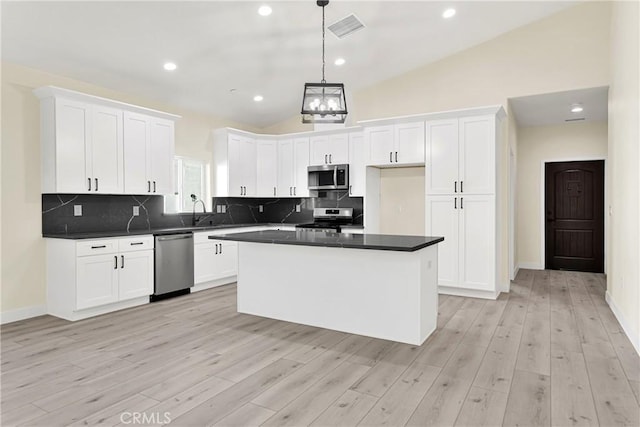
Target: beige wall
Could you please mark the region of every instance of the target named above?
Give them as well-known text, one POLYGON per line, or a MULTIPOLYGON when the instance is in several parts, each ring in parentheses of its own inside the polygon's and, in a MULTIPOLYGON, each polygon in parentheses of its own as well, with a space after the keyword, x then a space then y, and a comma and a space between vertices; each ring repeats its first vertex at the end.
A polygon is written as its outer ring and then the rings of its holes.
POLYGON ((381 170, 380 177, 380 233, 385 234, 416 235, 424 235, 425 229, 425 167, 413 167, 411 168, 391 168, 381 170))
POLYGON ((78 81, 7 63, 2 63, 1 76, 2 117, 1 212, 1 250, 2 256, 1 289, 2 295, 0 308, 2 312, 45 304, 45 267, 44 244, 41 234, 40 147, 39 132, 39 100, 31 93, 34 88, 46 85, 53 85, 180 115, 182 119, 176 123, 176 154, 211 161, 211 144, 209 140, 210 130, 225 126, 239 127, 248 130, 256 130, 239 124, 181 110, 156 102, 135 97, 78 81))
POLYGON ((530 127, 520 128, 518 134, 518 159, 517 168, 518 172, 516 201, 517 211, 517 242, 518 264, 523 268, 544 268, 544 261, 541 257, 541 248, 544 243, 542 224, 542 198, 544 193, 542 165, 544 161, 561 161, 595 159, 605 159, 607 155, 607 122, 577 122, 553 126, 530 127))
POLYGON ((639 2, 616 2, 613 9, 611 28, 611 53, 612 75, 609 97, 609 173, 608 178, 609 202, 611 209, 609 224, 610 235, 607 260, 608 269, 607 292, 611 307, 640 354, 640 176, 639 87, 640 63, 639 2))

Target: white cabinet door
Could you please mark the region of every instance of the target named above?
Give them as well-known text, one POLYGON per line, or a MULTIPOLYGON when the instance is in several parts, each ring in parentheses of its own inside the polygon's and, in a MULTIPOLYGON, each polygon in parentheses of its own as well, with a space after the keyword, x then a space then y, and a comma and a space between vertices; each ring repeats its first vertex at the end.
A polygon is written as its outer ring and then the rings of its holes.
POLYGON ((216 262, 218 249, 219 247, 211 241, 206 243, 194 244, 194 280, 195 284, 199 284, 216 279, 216 271, 217 267, 216 262))
POLYGON ((91 167, 94 193, 120 194, 124 191, 123 174, 124 159, 123 144, 123 111, 103 106, 92 106, 91 111, 91 167))
POLYGON ((243 176, 244 196, 256 196, 257 192, 257 153, 255 141, 250 138, 242 138, 241 143, 241 149, 240 153, 243 166, 243 176))
POLYGON ((322 135, 318 136, 310 137, 310 165, 323 165, 329 163, 329 151, 330 153, 329 137, 326 135, 322 135))
POLYGON ((296 138, 294 141, 294 194, 298 197, 309 197, 308 180, 308 167, 310 164, 310 145, 309 138, 296 138))
POLYGON ((329 164, 347 164, 349 161, 349 137, 346 133, 344 134, 333 134, 329 136, 329 154, 328 158, 329 164))
POLYGON ((81 257, 77 257, 76 268, 77 277, 76 282, 76 309, 78 310, 113 303, 118 301, 118 271, 119 261, 118 256, 114 254, 108 255, 98 255, 81 257))
POLYGON ((256 195, 259 197, 275 197, 278 180, 278 150, 277 141, 258 140, 256 143, 257 172, 256 195))
POLYGON ((277 172, 278 176, 277 189, 277 197, 287 197, 292 196, 295 183, 295 162, 294 141, 291 139, 287 139, 278 141, 278 159, 277 172))
POLYGON ((244 169, 242 155, 242 150, 243 138, 238 135, 230 134, 228 137, 228 183, 228 197, 234 197, 242 196, 244 192, 244 169))
POLYGON ((230 241, 217 241, 213 241, 219 244, 221 250, 217 256, 216 261, 216 278, 220 279, 237 275, 238 269, 238 243, 230 241))
POLYGON ((146 194, 150 192, 151 188, 151 184, 148 178, 150 171, 148 171, 151 161, 148 157, 150 152, 150 117, 143 115, 124 111, 124 191, 128 194, 146 194))
POLYGON ((424 122, 418 122, 414 123, 408 123, 398 124, 394 126, 394 135, 395 145, 394 162, 400 164, 424 164, 425 160, 425 126, 424 122))
POLYGON ((119 301, 152 295, 154 291, 154 254, 153 250, 145 250, 143 251, 136 251, 119 254, 119 301))
POLYGON ((458 169, 458 119, 452 119, 450 120, 433 121, 426 123, 426 151, 425 158, 426 194, 455 194, 456 190, 459 190, 458 169))
POLYGON ((56 193, 89 193, 94 187, 91 174, 90 165, 91 154, 89 141, 90 135, 89 122, 90 108, 87 104, 63 99, 55 99, 55 115, 56 163, 55 167, 56 179, 56 193))
POLYGON ((393 152, 395 151, 394 136, 394 125, 386 125, 384 126, 379 126, 369 127, 365 129, 366 144, 368 148, 368 153, 366 161, 368 165, 385 165, 393 163, 393 152))
POLYGON ((495 194, 495 120, 493 116, 459 118, 459 131, 460 145, 459 162, 460 166, 459 179, 459 192, 466 194, 495 194))
POLYGON ((151 174, 150 179, 152 183, 151 189, 154 194, 170 195, 174 193, 173 181, 174 135, 174 121, 152 118, 151 122, 150 137, 150 152, 149 157, 151 161, 151 174))
POLYGON ((349 134, 349 196, 354 196, 363 197, 365 192, 365 180, 366 170, 364 158, 365 153, 364 146, 364 136, 362 132, 358 132, 349 134))
POLYGON ((488 196, 465 195, 458 198, 460 218, 460 240, 459 257, 461 269, 460 286, 464 288, 492 291, 496 289, 495 272, 495 196, 488 196))
POLYGON ((440 236, 444 237, 444 241, 438 244, 438 284, 442 286, 457 286, 459 278, 458 247, 458 239, 459 235, 458 222, 459 210, 454 196, 427 196, 425 212, 426 218, 426 234, 432 236, 440 236))

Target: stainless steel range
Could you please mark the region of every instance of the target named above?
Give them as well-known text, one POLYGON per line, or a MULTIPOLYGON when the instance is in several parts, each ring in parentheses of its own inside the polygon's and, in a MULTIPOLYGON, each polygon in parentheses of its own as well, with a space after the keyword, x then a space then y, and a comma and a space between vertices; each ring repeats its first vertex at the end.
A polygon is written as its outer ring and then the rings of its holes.
POLYGON ((313 214, 314 222, 310 223, 297 225, 296 228, 330 232, 341 232, 341 226, 345 225, 349 225, 353 223, 353 208, 314 208, 313 214))

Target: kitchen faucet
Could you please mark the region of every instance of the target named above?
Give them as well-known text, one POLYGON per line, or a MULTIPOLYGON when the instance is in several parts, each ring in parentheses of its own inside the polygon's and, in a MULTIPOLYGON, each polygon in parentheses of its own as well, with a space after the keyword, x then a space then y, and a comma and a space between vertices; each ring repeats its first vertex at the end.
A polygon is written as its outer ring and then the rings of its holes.
POLYGON ((203 209, 203 213, 206 213, 206 207, 203 201, 197 198, 196 194, 191 194, 191 199, 193 203, 192 224, 192 226, 196 226, 197 222, 200 221, 201 217, 196 218, 196 214, 195 211, 197 202, 201 202, 203 209))

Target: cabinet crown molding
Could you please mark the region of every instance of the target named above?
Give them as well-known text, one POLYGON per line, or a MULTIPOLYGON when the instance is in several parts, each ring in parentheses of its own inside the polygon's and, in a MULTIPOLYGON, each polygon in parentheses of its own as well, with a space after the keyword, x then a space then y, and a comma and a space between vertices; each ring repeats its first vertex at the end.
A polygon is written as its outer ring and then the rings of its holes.
POLYGON ((460 109, 436 112, 415 114, 411 115, 383 118, 363 120, 357 122, 358 125, 363 127, 407 123, 421 121, 427 121, 468 117, 472 116, 495 115, 500 120, 506 117, 506 113, 502 105, 492 105, 486 106, 460 109))
POLYGON ((181 118, 181 116, 135 105, 96 96, 54 86, 43 86, 33 90, 34 95, 40 99, 62 97, 68 99, 121 109, 134 112, 175 121, 181 118))

